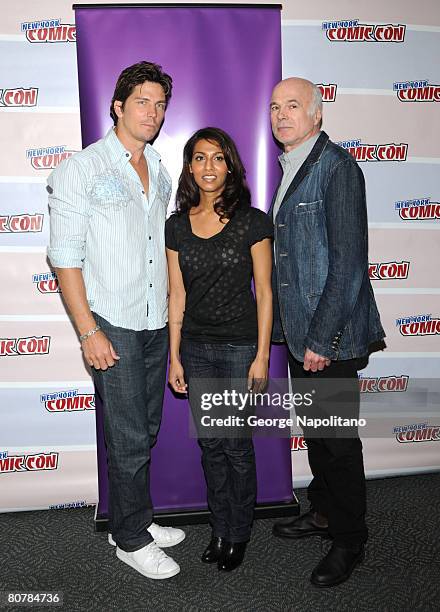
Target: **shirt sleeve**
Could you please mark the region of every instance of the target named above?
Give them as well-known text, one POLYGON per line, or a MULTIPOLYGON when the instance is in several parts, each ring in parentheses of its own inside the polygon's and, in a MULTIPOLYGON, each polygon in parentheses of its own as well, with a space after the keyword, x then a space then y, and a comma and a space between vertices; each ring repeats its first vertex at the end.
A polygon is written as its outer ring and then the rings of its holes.
POLYGON ((165 224, 165 243, 167 248, 175 251, 179 251, 178 242, 176 238, 176 234, 175 230, 176 224, 176 220, 177 216, 173 213, 167 220, 165 224))
POLYGON ((269 216, 264 212, 256 208, 251 208, 251 216, 249 232, 249 246, 250 246, 266 238, 274 239, 274 232, 273 223, 269 216))
POLYGON ((80 167, 72 157, 59 165, 47 179, 47 190, 49 194, 50 226, 50 242, 47 253, 53 267, 66 268, 78 268, 82 269, 85 256, 86 237, 89 223, 91 207, 86 191, 86 182, 80 167))

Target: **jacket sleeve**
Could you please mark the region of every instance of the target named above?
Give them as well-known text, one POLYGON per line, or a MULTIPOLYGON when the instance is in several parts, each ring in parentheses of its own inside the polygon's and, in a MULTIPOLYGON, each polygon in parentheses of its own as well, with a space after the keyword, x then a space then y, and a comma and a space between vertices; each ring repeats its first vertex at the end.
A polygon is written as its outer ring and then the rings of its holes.
POLYGON ((368 232, 364 177, 358 165, 351 159, 339 163, 331 175, 325 192, 324 203, 328 244, 328 273, 325 285, 309 327, 305 340, 305 347, 330 359, 337 359, 339 342, 350 319, 358 298, 359 292, 366 274, 368 275, 368 232))

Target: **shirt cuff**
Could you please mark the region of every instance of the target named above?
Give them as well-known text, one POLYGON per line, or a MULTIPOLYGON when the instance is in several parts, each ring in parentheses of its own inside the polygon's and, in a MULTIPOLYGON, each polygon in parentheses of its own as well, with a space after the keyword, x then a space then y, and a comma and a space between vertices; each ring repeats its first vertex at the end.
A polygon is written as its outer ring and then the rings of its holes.
POLYGON ((52 266, 56 268, 83 268, 84 257, 84 253, 76 249, 60 248, 49 248, 47 250, 48 257, 52 266))

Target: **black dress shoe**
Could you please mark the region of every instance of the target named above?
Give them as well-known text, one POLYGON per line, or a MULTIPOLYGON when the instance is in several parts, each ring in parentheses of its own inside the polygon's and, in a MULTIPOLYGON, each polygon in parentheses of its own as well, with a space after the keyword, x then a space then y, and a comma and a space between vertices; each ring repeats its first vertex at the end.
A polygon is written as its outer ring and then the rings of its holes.
POLYGON ((349 549, 333 544, 328 554, 324 557, 313 571, 311 577, 312 584, 318 587, 331 587, 339 584, 347 580, 351 575, 356 566, 364 560, 364 546, 362 545, 357 551, 349 549))
POLYGON ((330 537, 328 530, 328 527, 322 527, 317 524, 315 518, 315 512, 311 511, 301 516, 301 517, 282 522, 275 523, 273 527, 273 533, 275 536, 289 538, 299 538, 317 535, 325 537, 330 537))
POLYGON ((244 558, 247 542, 242 542, 238 543, 228 543, 223 553, 218 562, 218 569, 221 571, 225 571, 229 572, 237 568, 242 562, 244 558))
POLYGON ((225 539, 220 537, 212 536, 210 542, 201 557, 202 562, 207 563, 212 563, 217 562, 220 558, 227 544, 228 544, 225 539))

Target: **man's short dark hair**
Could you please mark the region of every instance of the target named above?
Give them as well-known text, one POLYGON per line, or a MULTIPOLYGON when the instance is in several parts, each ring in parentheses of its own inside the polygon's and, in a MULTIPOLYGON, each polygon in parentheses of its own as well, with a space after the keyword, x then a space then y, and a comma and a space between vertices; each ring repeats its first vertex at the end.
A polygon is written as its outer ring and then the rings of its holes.
POLYGON ((171 97, 172 89, 172 78, 167 74, 163 72, 161 65, 143 61, 126 68, 122 71, 118 78, 111 103, 110 111, 110 115, 115 125, 117 125, 118 118, 114 110, 114 102, 118 101, 122 102, 122 110, 126 100, 131 94, 136 86, 142 84, 146 81, 157 83, 161 85, 165 94, 166 104, 171 97))

